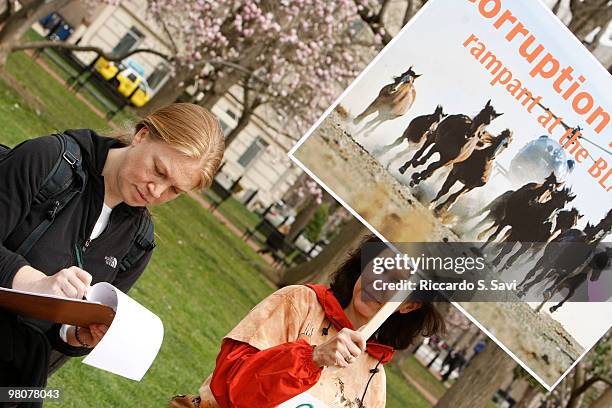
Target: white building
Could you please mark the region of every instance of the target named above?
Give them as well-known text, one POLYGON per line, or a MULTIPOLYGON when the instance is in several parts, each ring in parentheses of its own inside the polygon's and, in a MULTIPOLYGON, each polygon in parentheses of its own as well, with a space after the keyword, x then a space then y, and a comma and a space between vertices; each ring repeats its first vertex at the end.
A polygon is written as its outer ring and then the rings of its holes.
MULTIPOLYGON (((236 197, 246 199, 256 190, 258 194, 249 206, 256 205, 258 201, 260 206, 265 207, 281 198, 302 172, 288 157, 287 152, 295 142, 275 133, 266 123, 272 123, 256 113, 247 126, 226 150, 224 159, 225 163, 221 173, 216 179, 228 188, 231 182, 241 177, 240 186, 244 189, 236 197)), ((212 111, 219 119, 225 135, 235 127, 240 116, 241 106, 237 97, 238 89, 232 88, 229 93, 214 106, 212 111)))

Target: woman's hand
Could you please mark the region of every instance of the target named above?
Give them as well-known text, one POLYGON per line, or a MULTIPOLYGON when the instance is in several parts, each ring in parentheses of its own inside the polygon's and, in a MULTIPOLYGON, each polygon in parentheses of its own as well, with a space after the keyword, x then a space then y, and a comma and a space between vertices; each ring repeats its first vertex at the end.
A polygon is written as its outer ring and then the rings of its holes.
POLYGON ((345 328, 327 341, 315 347, 313 351, 313 361, 321 367, 326 366, 348 367, 365 349, 366 345, 366 341, 360 333, 356 331, 345 328))
POLYGON ((108 330, 108 326, 101 324, 93 324, 88 327, 70 327, 67 334, 68 345, 69 344, 76 347, 84 347, 93 348, 99 343, 107 331, 108 330), (78 331, 78 338, 77 335, 77 329, 78 331))
POLYGON ((12 287, 14 289, 31 292, 80 299, 86 294, 93 277, 85 271, 75 266, 63 269, 50 277, 41 272, 29 266, 24 266, 18 270, 13 280, 12 287))

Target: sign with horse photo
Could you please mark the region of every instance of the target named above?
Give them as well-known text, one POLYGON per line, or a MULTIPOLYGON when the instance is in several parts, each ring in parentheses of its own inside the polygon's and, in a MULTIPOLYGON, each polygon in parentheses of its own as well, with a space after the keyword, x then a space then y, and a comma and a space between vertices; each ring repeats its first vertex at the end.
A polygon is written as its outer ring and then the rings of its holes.
POLYGON ((611 141, 612 76, 540 0, 430 0, 354 81, 290 152, 291 158, 380 237, 393 242, 472 242, 475 253, 487 247, 498 252, 486 264, 511 289, 512 301, 453 303, 550 391, 612 326, 612 303, 603 289, 612 287, 610 232, 612 228, 612 172, 611 141), (574 252, 564 250, 566 245, 579 246, 574 252))

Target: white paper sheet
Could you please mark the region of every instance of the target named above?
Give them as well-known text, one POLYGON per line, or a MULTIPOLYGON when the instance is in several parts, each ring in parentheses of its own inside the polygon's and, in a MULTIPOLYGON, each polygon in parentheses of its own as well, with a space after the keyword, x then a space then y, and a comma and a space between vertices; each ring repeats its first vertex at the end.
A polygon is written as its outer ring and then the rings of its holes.
POLYGON ((328 408, 328 406, 308 393, 305 392, 281 404, 276 408, 328 408))
POLYGON ((164 331, 163 325, 159 317, 113 286, 107 283, 98 283, 92 287, 87 296, 88 301, 104 303, 114 308, 116 313, 114 320, 104 337, 83 361, 84 363, 122 376, 133 380, 140 381, 151 365, 158 353, 162 343, 164 331))

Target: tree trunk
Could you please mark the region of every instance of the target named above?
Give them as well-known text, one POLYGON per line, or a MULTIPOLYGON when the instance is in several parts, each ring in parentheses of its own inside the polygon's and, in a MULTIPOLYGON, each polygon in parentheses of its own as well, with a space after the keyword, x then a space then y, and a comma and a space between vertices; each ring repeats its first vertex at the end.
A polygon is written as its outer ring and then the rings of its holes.
POLYGON ((570 8, 573 15, 568 27, 576 36, 581 41, 583 41, 585 36, 592 32, 595 28, 600 27, 603 29, 612 17, 612 6, 608 5, 608 0, 593 0, 584 2, 576 1, 570 1, 570 8))
POLYGON ((303 171, 297 178, 288 190, 284 194, 282 200, 288 205, 292 207, 297 207, 303 199, 298 193, 299 189, 304 187, 306 181, 310 179, 309 175, 303 171))
POLYGON ((556 15, 557 15, 559 11, 563 0, 557 0, 557 1, 554 6, 553 5, 552 12, 556 15))
POLYGON ((254 111, 251 109, 245 109, 241 115, 237 123, 237 126, 232 129, 225 138, 225 143, 226 149, 237 137, 246 127, 249 123, 254 111))
POLYGON ((310 197, 305 206, 300 210, 296 216, 295 221, 291 224, 290 229, 285 238, 287 242, 292 242, 302 231, 313 217, 319 207, 319 204, 317 204, 315 197, 311 196, 310 197))
POLYGON ((37 20, 62 7, 71 0, 53 0, 45 2, 45 0, 34 0, 27 2, 23 2, 23 7, 18 11, 9 16, 0 30, 0 67, 5 65, 13 45, 17 44, 20 39, 37 20))
POLYGON ((1 1, 3 1, 5 6, 4 10, 0 14, 0 26, 8 19, 12 12, 12 7, 11 5, 12 1, 8 0, 0 0, 1 1))
POLYGON ((351 218, 348 222, 341 230, 334 240, 327 245, 321 252, 321 253, 311 260, 286 270, 280 280, 279 286, 310 282, 311 283, 328 283, 331 275, 347 258, 351 252, 358 248, 365 237, 371 233, 357 218, 351 218))
POLYGON ((578 391, 584 383, 586 374, 584 365, 582 363, 578 363, 575 367, 573 371, 572 386, 570 397, 566 405, 566 408, 577 408, 580 404, 582 397, 583 393, 578 391))
MULTIPOLYGON (((291 224, 290 229, 286 237, 287 242, 292 242, 304 229, 313 218, 317 210, 321 204, 317 204, 316 199, 312 196, 306 205, 297 215, 295 221, 291 224)), ((327 191, 323 190, 322 195, 322 203, 331 203, 335 201, 332 196, 327 193, 327 191)))
POLYGON ((525 390, 521 398, 518 402, 514 407, 515 408, 528 408, 535 397, 539 394, 539 390, 533 385, 529 383, 528 382, 528 386, 525 390))
MULTIPOLYGON (((263 101, 257 93, 254 97, 252 93, 257 91, 249 88, 248 81, 247 79, 246 84, 243 88, 244 98, 242 105, 242 111, 236 127, 231 130, 229 134, 225 138, 225 147, 229 146, 246 127, 249 123, 256 109, 263 104, 263 101)), ((212 105, 211 107, 207 109, 212 109, 212 105)))
POLYGON ((231 87, 239 83, 244 73, 236 72, 231 75, 227 75, 222 78, 215 81, 209 90, 205 92, 203 99, 198 102, 199 105, 209 110, 228 92, 231 87))
POLYGON ((608 386, 601 395, 598 399, 593 402, 590 408, 607 408, 612 407, 612 386, 608 386))
POLYGON ((179 96, 183 93, 190 82, 196 75, 195 71, 190 70, 186 67, 179 66, 176 70, 175 76, 171 78, 163 84, 161 88, 151 99, 147 104, 140 108, 136 109, 137 114, 142 117, 157 109, 164 107, 175 102, 179 96))
POLYGON ((442 397, 435 406, 437 408, 462 408, 485 407, 494 394, 511 374, 514 367, 515 363, 504 351, 492 342, 487 345, 485 349, 474 358, 463 372, 457 381, 453 385, 442 397))
MULTIPOLYGON (((218 70, 219 74, 209 90, 205 93, 204 97, 198 104, 210 110, 229 90, 232 87, 240 82, 246 76, 250 76, 246 72, 228 67, 224 67, 218 70)), ((264 44, 254 45, 246 52, 241 57, 240 62, 240 66, 251 73, 258 68, 257 58, 263 50, 264 44)))

